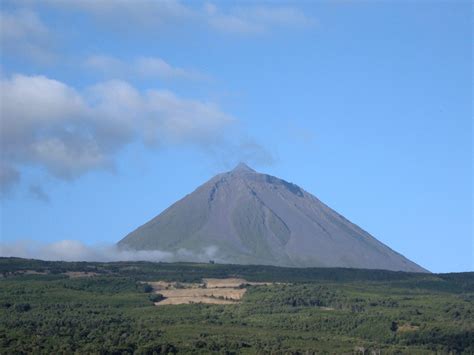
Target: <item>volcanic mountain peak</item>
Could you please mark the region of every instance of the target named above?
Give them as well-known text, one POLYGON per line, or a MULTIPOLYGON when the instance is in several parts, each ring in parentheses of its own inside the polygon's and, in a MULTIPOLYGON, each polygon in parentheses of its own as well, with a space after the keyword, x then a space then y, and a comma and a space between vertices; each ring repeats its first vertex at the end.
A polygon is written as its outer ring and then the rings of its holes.
POLYGON ((120 247, 139 250, 158 250, 171 252, 188 251, 187 255, 191 261, 192 256, 210 248, 218 251, 218 255, 214 257, 217 261, 240 264, 264 264, 288 266, 350 267, 425 272, 424 269, 397 253, 296 185, 270 175, 261 174, 242 163, 232 170, 214 177, 191 193, 168 208, 156 217, 131 233, 119 242, 120 247))
POLYGON ((243 162, 241 162, 231 171, 235 173, 240 172, 247 172, 256 173, 256 171, 251 168, 246 164, 243 162))

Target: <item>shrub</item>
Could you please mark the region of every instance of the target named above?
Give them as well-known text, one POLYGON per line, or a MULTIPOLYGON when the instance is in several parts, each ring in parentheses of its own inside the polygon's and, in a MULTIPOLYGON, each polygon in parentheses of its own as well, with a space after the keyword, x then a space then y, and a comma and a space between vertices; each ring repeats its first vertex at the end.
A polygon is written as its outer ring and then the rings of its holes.
POLYGON ((165 298, 162 294, 158 293, 154 294, 150 294, 149 296, 149 299, 150 301, 156 303, 154 302, 159 302, 165 299, 165 298))
POLYGON ((146 283, 144 284, 143 285, 143 292, 147 293, 151 293, 153 291, 153 287, 150 284, 146 283))
POLYGON ((26 312, 30 310, 31 308, 30 304, 28 303, 23 303, 19 304, 16 304, 15 306, 15 310, 19 312, 26 312))

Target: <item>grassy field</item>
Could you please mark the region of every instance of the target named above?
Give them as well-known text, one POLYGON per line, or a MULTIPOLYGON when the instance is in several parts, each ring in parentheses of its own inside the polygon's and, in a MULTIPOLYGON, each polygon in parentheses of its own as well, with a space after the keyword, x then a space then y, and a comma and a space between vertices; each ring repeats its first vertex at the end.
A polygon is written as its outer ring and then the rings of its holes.
POLYGON ((417 274, 383 271, 344 269, 305 269, 211 264, 130 262, 112 263, 81 263, 49 262, 0 257, 0 354, 31 353, 100 353, 104 354, 217 353, 364 353, 404 353, 408 354, 451 353, 474 353, 474 273, 440 274, 417 274), (257 282, 274 282, 270 285, 249 285, 240 303, 226 305, 194 304, 155 306, 153 290, 144 281, 202 282, 202 278, 227 278, 231 277, 257 282))

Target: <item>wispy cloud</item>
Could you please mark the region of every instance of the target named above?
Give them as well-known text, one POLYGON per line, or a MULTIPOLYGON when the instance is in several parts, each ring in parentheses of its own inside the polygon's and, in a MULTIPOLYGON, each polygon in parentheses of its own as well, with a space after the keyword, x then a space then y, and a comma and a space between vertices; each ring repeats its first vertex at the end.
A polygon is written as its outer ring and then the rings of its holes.
POLYGON ((54 59, 54 55, 52 49, 51 50, 53 34, 41 20, 35 12, 25 9, 14 11, 9 12, 5 11, 0 11, 0 45, 2 50, 8 55, 21 55, 31 60, 43 63, 49 63, 54 59))
POLYGON ((173 66, 160 57, 136 57, 130 63, 111 56, 103 55, 92 55, 87 58, 84 63, 85 67, 100 73, 107 77, 122 78, 133 78, 137 77, 146 78, 176 79, 191 80, 198 80, 207 79, 207 76, 197 71, 173 66))
POLYGON ((206 262, 211 259, 218 261, 218 247, 211 245, 196 252, 185 249, 181 249, 175 252, 161 251, 157 250, 149 251, 139 251, 123 249, 118 247, 114 244, 106 244, 88 245, 80 241, 74 240, 62 240, 50 243, 44 243, 31 240, 21 240, 8 243, 0 243, 0 256, 5 257, 17 257, 57 261, 96 261, 100 262, 119 261, 164 261, 168 262, 177 261, 187 261, 206 262))
POLYGON ((1 150, 0 181, 5 187, 19 180, 19 166, 26 164, 40 166, 56 177, 64 179, 73 179, 89 171, 97 169, 107 169, 113 167, 115 158, 120 149, 131 142, 138 141, 149 147, 156 147, 180 144, 193 144, 197 146, 206 146, 219 140, 224 129, 235 120, 213 103, 181 98, 170 91, 153 89, 141 91, 124 81, 105 81, 80 91, 59 81, 42 76, 15 75, 0 82, 1 150))
POLYGON ((153 77, 172 78, 195 79, 204 78, 204 75, 194 71, 182 69, 182 68, 172 66, 161 58, 151 57, 138 57, 135 62, 135 69, 138 74, 142 76, 153 77))
MULTIPOLYGON (((82 13, 93 19, 98 26, 118 33, 123 23, 127 22, 127 33, 133 33, 150 38, 163 31, 170 33, 205 29, 218 33, 240 35, 252 35, 269 33, 278 28, 293 29, 309 28, 315 24, 315 20, 297 7, 272 5, 250 5, 228 6, 224 3, 215 4, 211 3, 182 3, 177 0, 141 0, 135 1, 119 0, 78 1, 56 0, 47 0, 40 2, 26 0, 18 2, 6 0, 9 8, 22 7, 15 10, 0 10, 0 45, 3 57, 20 58, 42 64, 50 64, 65 56, 56 47, 62 46, 69 33, 60 33, 50 24, 39 16, 39 9, 52 8, 72 14, 82 13)), ((208 79, 208 77, 197 71, 173 66, 161 57, 136 57, 131 64, 106 55, 96 55, 88 58, 86 65, 110 77, 123 78, 125 73, 129 76, 154 77, 169 79, 208 79)))
POLYGON ((207 147, 207 151, 213 158, 216 165, 215 169, 230 169, 235 167, 240 162, 244 162, 253 167, 266 167, 274 165, 277 161, 277 158, 274 153, 266 148, 254 139, 247 137, 239 136, 234 138, 235 139, 230 138, 218 146, 214 145, 207 147))
POLYGON ((241 6, 224 11, 220 9, 215 5, 211 3, 206 3, 204 9, 206 14, 205 19, 211 27, 224 32, 243 34, 251 34, 267 32, 277 27, 304 28, 312 25, 316 22, 302 11, 293 7, 267 6, 249 6, 245 7, 241 6))
POLYGON ((114 27, 118 24, 122 24, 124 20, 133 25, 135 30, 139 28, 156 28, 166 26, 192 26, 196 28, 206 26, 214 31, 244 35, 269 32, 276 28, 304 28, 314 25, 316 21, 296 6, 280 6, 271 4, 257 5, 226 6, 222 1, 217 5, 211 2, 197 3, 181 2, 177 0, 156 0, 140 1, 116 0, 82 1, 72 2, 64 0, 51 0, 44 3, 67 10, 81 11, 88 14, 99 20, 101 25, 114 27))
POLYGON ((121 21, 126 19, 128 24, 132 24, 141 28, 162 26, 179 21, 187 21, 195 18, 195 12, 192 7, 187 6, 176 0, 139 0, 135 1, 125 0, 72 1, 66 0, 45 0, 45 4, 70 11, 81 11, 91 15, 98 19, 105 25, 116 27, 117 23, 120 27, 125 22, 121 21))
POLYGON ((47 194, 41 186, 36 184, 34 184, 30 185, 28 192, 29 191, 30 196, 37 200, 45 203, 49 203, 50 201, 49 195, 47 194))
MULTIPOLYGON (((20 180, 20 173, 16 169, 9 165, 4 161, 0 161, 0 197, 4 197, 10 193, 14 185, 16 185, 20 180)), ((3 160, 3 156, 2 159, 3 160)))

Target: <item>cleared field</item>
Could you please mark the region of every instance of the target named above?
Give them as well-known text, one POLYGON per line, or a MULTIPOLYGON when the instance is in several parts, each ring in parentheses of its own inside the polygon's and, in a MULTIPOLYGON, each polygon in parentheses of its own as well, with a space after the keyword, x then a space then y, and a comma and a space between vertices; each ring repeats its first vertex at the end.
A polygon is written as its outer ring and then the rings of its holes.
POLYGON ((226 279, 203 279, 203 283, 184 283, 157 281, 148 283, 153 287, 154 292, 163 295, 165 299, 154 304, 158 306, 182 304, 200 303, 217 304, 233 304, 240 301, 247 290, 244 285, 266 284, 268 283, 252 283, 248 282, 244 279, 236 278, 228 278, 226 279))
POLYGON ((237 278, 215 279, 217 278, 204 278, 203 281, 207 288, 235 288, 249 283, 244 279, 238 278, 237 278))
POLYGON ((184 297, 173 297, 167 298, 162 301, 155 303, 155 305, 160 306, 168 305, 191 304, 195 303, 216 304, 235 304, 237 301, 218 299, 207 297, 188 297, 182 296, 184 297))
POLYGON ((206 297, 227 299, 234 300, 240 300, 246 291, 244 288, 240 289, 230 288, 213 288, 209 289, 193 288, 188 289, 183 289, 163 290, 158 292, 167 298, 192 297, 206 297))

